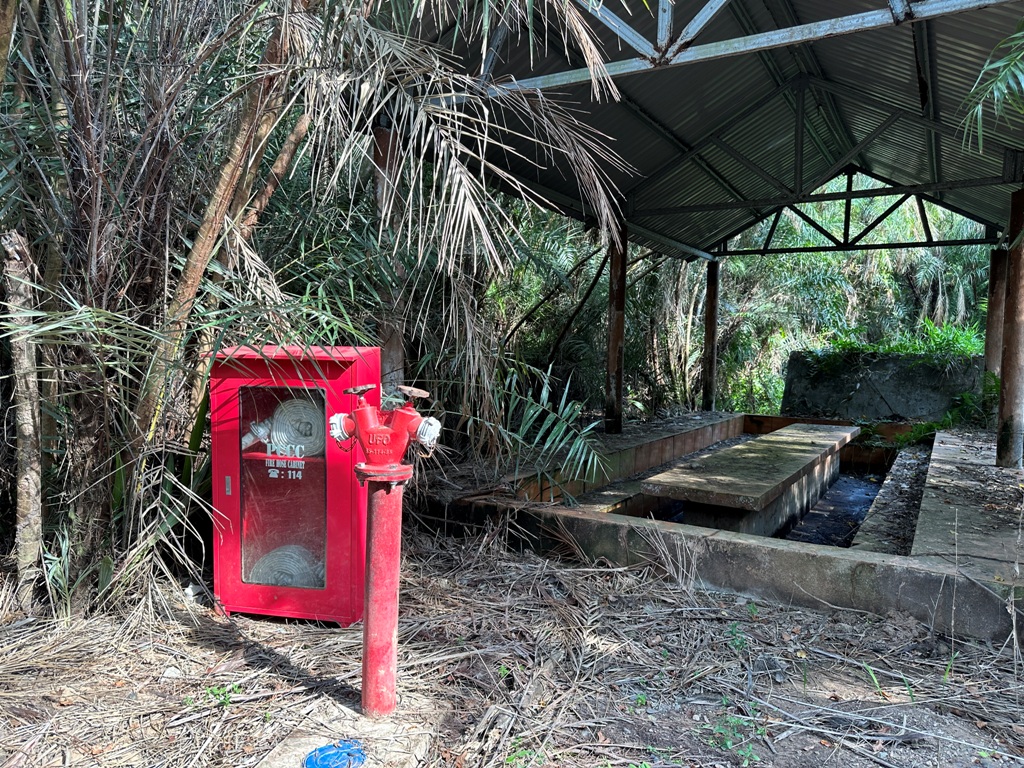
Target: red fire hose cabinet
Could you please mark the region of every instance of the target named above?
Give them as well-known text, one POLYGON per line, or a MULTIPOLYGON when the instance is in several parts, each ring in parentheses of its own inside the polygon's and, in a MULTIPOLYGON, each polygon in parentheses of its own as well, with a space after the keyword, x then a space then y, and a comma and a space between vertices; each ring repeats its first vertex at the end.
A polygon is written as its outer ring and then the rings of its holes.
POLYGON ((311 619, 351 624, 363 615, 367 496, 353 472, 357 457, 328 438, 328 420, 332 414, 352 411, 357 399, 342 390, 372 383, 380 388, 380 353, 378 348, 350 347, 240 347, 223 350, 215 357, 210 382, 214 522, 213 543, 215 596, 226 611, 311 619))

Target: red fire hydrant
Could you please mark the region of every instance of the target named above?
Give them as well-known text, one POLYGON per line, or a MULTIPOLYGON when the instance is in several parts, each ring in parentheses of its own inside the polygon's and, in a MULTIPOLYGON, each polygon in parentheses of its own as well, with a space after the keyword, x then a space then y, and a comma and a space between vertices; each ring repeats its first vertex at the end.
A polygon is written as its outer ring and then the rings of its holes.
POLYGON ((412 476, 413 467, 402 462, 409 444, 418 444, 430 451, 435 447, 442 426, 436 418, 419 416, 413 405, 413 398, 430 396, 428 392, 410 387, 397 388, 407 399, 401 408, 383 412, 365 401, 365 394, 375 385, 366 385, 344 390, 359 397, 353 414, 335 414, 330 419, 330 434, 340 444, 354 437, 363 450, 366 461, 355 465, 356 475, 361 484, 367 484, 367 536, 362 678, 362 709, 368 717, 380 717, 392 713, 396 706, 397 635, 403 487, 412 476))

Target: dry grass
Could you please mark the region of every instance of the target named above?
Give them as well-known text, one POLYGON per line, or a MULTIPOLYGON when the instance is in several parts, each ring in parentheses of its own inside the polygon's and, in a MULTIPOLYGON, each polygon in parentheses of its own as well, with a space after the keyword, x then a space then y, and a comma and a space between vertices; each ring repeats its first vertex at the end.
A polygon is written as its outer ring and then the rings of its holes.
MULTIPOLYGON (((393 723, 413 723, 433 736, 425 764, 453 766, 637 766, 758 764, 787 766, 956 765, 1021 755, 1021 670, 1012 650, 934 637, 918 621, 895 615, 882 619, 848 612, 818 613, 696 591, 683 553, 665 550, 669 568, 624 569, 556 563, 505 549, 501 530, 487 536, 455 542, 409 533, 404 567, 400 642, 400 706, 393 723)), ((361 631, 266 619, 225 618, 171 596, 142 621, 99 617, 63 625, 7 615, 0 629, 0 766, 246 766, 255 764, 299 724, 330 737, 345 737, 337 723, 358 708, 361 631)))

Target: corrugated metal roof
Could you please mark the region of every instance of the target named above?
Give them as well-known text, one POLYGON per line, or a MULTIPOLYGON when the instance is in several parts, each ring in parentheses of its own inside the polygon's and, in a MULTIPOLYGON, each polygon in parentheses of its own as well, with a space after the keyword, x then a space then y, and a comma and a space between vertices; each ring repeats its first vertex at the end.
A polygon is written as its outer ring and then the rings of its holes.
MULTIPOLYGON (((795 152, 798 104, 804 104, 802 193, 812 192, 850 151, 889 120, 879 136, 848 158, 849 165, 904 186, 1002 176, 1004 148, 1024 150, 1024 120, 1011 120, 988 126, 983 153, 963 138, 964 102, 989 54, 1024 15, 1024 2, 1009 2, 941 17, 681 66, 654 69, 617 78, 624 99, 619 102, 594 102, 588 82, 551 89, 580 113, 587 124, 612 138, 611 146, 636 172, 611 174, 626 200, 627 223, 635 225, 631 237, 666 252, 673 241, 705 250, 775 210, 771 205, 728 206, 737 201, 769 201, 788 197, 798 180, 795 152), (927 129, 937 121, 942 126, 938 135, 927 129)), ((730 0, 693 43, 733 40, 761 32, 890 8, 885 0, 730 0)), ((525 38, 510 34, 494 76, 519 79, 580 68, 580 61, 561 52, 561 42, 551 41, 544 56, 528 52, 525 38)), ((943 189, 928 196, 992 225, 1002 227, 1009 217, 1009 195, 1017 182, 992 186, 943 189)), ((537 187, 576 201, 581 196, 573 180, 557 167, 535 167, 509 157, 510 170, 537 187)), ((652 44, 657 40, 657 0, 628 0, 632 17, 617 2, 606 5, 652 44)), ((612 62, 637 55, 592 17, 589 22, 612 62)), ((674 30, 678 33, 705 3, 676 2, 674 30)))

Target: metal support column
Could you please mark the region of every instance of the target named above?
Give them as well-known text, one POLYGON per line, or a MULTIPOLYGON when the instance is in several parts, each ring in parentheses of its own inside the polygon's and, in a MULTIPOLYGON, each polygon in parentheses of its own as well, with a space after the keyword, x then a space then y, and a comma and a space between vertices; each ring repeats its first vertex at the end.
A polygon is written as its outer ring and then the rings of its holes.
POLYGON ((719 300, 720 262, 716 260, 707 262, 707 280, 705 304, 705 323, 703 367, 703 393, 702 408, 706 411, 712 411, 715 407, 715 396, 717 381, 718 306, 719 300))
POLYGON ((1013 193, 1011 200, 1011 210, 1008 240, 1012 245, 1008 252, 1002 341, 1001 382, 999 407, 996 466, 1021 469, 1024 450, 1024 244, 1019 236, 1024 228, 1024 188, 1013 193))
POLYGON ((992 249, 990 256, 990 263, 985 341, 985 370, 1000 377, 1001 366, 1005 295, 1007 280, 1007 252, 1005 248, 992 249))
POLYGON ((623 387, 625 331, 625 307, 627 264, 627 250, 625 224, 620 224, 618 231, 613 233, 610 245, 608 334, 605 414, 605 431, 609 434, 618 434, 622 433, 623 417, 623 387))

